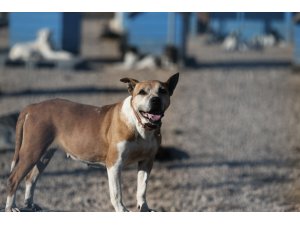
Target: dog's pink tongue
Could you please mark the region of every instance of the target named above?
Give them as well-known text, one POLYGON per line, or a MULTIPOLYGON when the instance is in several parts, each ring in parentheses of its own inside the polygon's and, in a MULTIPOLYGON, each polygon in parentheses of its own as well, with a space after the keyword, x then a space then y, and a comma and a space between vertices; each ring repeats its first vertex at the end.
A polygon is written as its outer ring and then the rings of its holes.
POLYGON ((149 118, 153 121, 157 121, 161 119, 161 115, 157 115, 148 113, 149 118))

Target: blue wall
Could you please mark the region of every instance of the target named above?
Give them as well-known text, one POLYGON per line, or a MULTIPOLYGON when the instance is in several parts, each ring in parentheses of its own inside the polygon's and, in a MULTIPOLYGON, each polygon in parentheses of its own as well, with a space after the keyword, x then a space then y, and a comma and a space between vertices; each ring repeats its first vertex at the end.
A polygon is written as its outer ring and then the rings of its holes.
POLYGON ((62 32, 63 33, 62 38, 62 46, 64 50, 68 50, 74 53, 78 53, 80 52, 81 40, 81 14, 79 13, 63 13, 63 22, 64 26, 62 32))
POLYGON ((70 13, 48 12, 44 12, 42 13, 10 13, 9 20, 9 26, 10 46, 16 43, 21 42, 31 41, 35 39, 38 30, 42 28, 49 28, 52 33, 51 43, 55 50, 63 49, 69 51, 73 53, 79 53, 80 49, 80 23, 81 17, 80 13, 70 13))
POLYGON ((179 13, 152 12, 150 13, 138 13, 134 14, 126 13, 124 20, 124 25, 127 32, 128 42, 129 45, 137 47, 142 53, 149 53, 159 55, 162 53, 164 47, 168 44, 172 44, 176 46, 180 50, 182 44, 183 38, 183 26, 182 15, 179 13), (170 18, 170 14, 173 14, 174 18, 174 23, 172 27, 173 32, 168 29, 168 19, 170 18))
POLYGON ((294 58, 293 62, 296 66, 300 66, 300 24, 296 24, 294 27, 294 58))

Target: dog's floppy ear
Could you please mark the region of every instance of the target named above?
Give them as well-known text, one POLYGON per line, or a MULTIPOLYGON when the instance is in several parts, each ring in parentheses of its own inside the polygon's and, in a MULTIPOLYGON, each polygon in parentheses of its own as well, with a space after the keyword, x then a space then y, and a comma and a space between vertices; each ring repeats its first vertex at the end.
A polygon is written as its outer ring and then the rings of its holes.
POLYGON ((128 91, 131 95, 134 89, 136 84, 140 82, 139 81, 135 79, 131 78, 126 78, 128 77, 120 79, 121 82, 129 84, 128 85, 128 91))
POLYGON ((179 77, 179 73, 177 73, 175 74, 169 78, 167 82, 166 82, 170 96, 172 96, 175 88, 177 84, 179 77))

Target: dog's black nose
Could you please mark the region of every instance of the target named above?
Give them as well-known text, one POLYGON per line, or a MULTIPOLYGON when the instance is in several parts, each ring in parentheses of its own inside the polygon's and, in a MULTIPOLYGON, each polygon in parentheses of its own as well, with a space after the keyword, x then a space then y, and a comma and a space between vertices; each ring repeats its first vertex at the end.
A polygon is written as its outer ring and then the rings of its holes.
POLYGON ((160 105, 161 103, 161 101, 159 97, 155 97, 151 98, 151 104, 154 105, 160 105))

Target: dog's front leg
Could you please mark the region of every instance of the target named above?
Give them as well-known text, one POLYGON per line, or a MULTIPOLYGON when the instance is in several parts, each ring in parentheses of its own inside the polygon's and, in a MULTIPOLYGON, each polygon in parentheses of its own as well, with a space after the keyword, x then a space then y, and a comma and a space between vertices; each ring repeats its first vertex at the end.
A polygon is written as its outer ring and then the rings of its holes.
POLYGON ((123 206, 122 200, 121 181, 121 166, 119 165, 115 165, 107 169, 109 183, 110 195, 111 202, 113 206, 117 212, 124 212, 128 211, 124 205, 123 206))
POLYGON ((149 160, 142 161, 138 163, 138 167, 137 184, 137 205, 138 209, 142 212, 145 212, 154 211, 150 209, 149 208, 147 204, 146 197, 147 184, 148 180, 153 164, 153 159, 149 159, 149 160))

